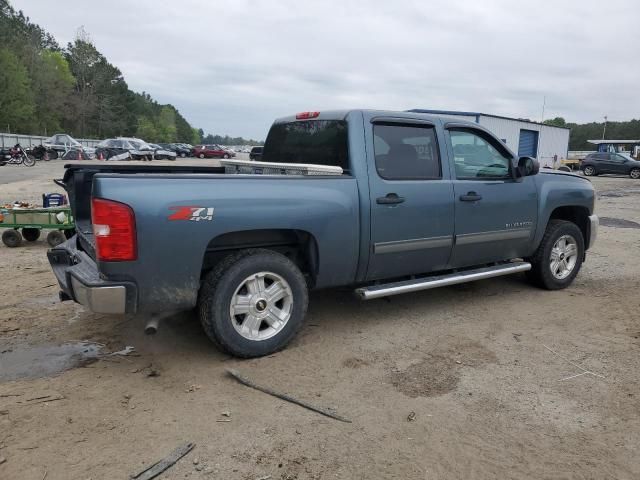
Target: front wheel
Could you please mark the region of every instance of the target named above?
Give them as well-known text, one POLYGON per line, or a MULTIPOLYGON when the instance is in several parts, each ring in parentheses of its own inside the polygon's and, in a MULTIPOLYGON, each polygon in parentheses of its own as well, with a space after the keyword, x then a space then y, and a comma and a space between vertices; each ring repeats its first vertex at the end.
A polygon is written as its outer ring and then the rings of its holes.
POLYGON ((635 168, 630 171, 630 177, 633 179, 640 179, 640 168, 635 168))
POLYGON ((28 155, 24 157, 23 161, 24 165, 28 167, 32 167, 35 166, 36 162, 36 161, 35 157, 28 155))
POLYGON ((585 249, 583 236, 581 231, 577 225, 571 222, 562 220, 550 220, 542 240, 536 252, 529 260, 533 268, 527 273, 528 277, 534 284, 549 290, 556 290, 568 287, 573 281, 577 275, 583 262, 585 249))
POLYGON ((224 154, 223 157, 223 159, 229 159, 229 155, 228 154, 224 154))
POLYGON ((261 249, 249 249, 230 255, 221 261, 205 278, 199 294, 199 314, 202 325, 209 338, 221 349, 235 356, 246 358, 264 356, 280 350, 288 344, 302 326, 307 311, 308 293, 305 279, 298 267, 288 258, 273 251, 261 249))
POLYGON ((590 166, 586 166, 583 171, 586 176, 591 176, 595 175, 596 172, 594 167, 590 166))
POLYGON ((25 240, 29 242, 33 242, 37 241, 40 236, 40 229, 36 228, 26 227, 22 229, 22 235, 25 240))
POLYGON ((2 237, 2 242, 8 247, 13 248, 18 247, 21 243, 22 237, 18 231, 13 229, 8 229, 3 232, 2 237))

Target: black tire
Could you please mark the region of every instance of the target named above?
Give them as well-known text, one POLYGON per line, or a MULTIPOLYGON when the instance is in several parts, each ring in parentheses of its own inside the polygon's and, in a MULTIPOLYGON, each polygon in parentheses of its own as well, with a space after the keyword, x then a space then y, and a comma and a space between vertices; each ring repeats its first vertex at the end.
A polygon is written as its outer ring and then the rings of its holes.
POLYGON ((589 165, 585 167, 584 167, 583 171, 586 177, 587 176, 594 176, 597 174, 596 171, 595 167, 589 165))
POLYGON ((632 168, 630 172, 630 177, 633 179, 640 179, 640 168, 632 168))
POLYGON ((201 159, 204 159, 205 157, 206 156, 202 153, 197 156, 201 159))
POLYGON ((285 347, 302 327, 306 314, 308 302, 307 284, 303 275, 297 266, 288 258, 276 252, 263 249, 249 249, 232 254, 223 259, 212 271, 207 274, 201 287, 198 305, 200 321, 206 333, 213 343, 222 350, 232 355, 243 358, 259 357, 273 353, 285 347), (288 284, 292 297, 291 315, 280 331, 273 336, 263 340, 250 340, 241 335, 234 326, 230 311, 231 300, 238 289, 248 277, 259 272, 270 272, 283 278, 288 284))
POLYGON ((183 152, 184 153, 180 153, 180 157, 183 158, 187 157, 185 156, 187 155, 183 152))
POLYGON ((35 157, 31 156, 32 155, 27 155, 24 159, 23 161, 24 165, 28 167, 32 167, 36 165, 36 161, 35 157))
POLYGON ((223 159, 229 159, 229 155, 228 154, 224 154, 223 157, 223 159))
POLYGON ((22 235, 25 240, 29 242, 33 242, 38 240, 40 236, 41 231, 37 228, 30 228, 26 227, 22 229, 22 235))
POLYGON ((51 230, 47 236, 47 242, 52 248, 57 246, 64 242, 66 240, 64 235, 61 231, 55 230, 51 230))
POLYGON ((532 257, 528 259, 532 266, 531 270, 527 272, 527 276, 531 282, 542 288, 549 290, 558 290, 568 287, 573 281, 579 272, 584 258, 585 247, 583 235, 579 227, 575 224, 571 222, 562 220, 550 220, 548 224, 542 240, 538 248, 532 257), (577 256, 575 264, 569 275, 565 278, 559 279, 552 273, 550 263, 552 250, 555 244, 561 237, 566 235, 571 237, 575 240, 577 247, 577 256))
POLYGON ((2 236, 2 240, 5 245, 10 248, 14 248, 19 246, 22 241, 22 237, 18 231, 13 229, 8 229, 3 232, 2 236))
POLYGON ((557 170, 566 172, 570 172, 573 170, 568 166, 564 165, 557 168, 559 169, 557 170))

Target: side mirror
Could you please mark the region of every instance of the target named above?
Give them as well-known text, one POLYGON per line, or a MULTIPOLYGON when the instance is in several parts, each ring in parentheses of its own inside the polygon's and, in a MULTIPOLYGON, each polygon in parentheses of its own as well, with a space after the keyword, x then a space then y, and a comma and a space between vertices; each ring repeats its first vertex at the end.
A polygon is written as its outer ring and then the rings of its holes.
POLYGON ((518 173, 520 177, 530 176, 538 174, 540 167, 538 160, 532 157, 524 156, 526 157, 520 157, 518 163, 518 173))

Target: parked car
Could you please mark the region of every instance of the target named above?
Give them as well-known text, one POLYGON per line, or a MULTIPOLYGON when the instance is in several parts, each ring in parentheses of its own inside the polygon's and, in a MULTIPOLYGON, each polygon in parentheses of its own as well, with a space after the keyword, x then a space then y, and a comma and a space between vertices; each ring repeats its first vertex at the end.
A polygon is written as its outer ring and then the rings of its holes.
POLYGON ((123 137, 112 139, 106 139, 99 143, 96 149, 98 156, 105 149, 109 149, 122 152, 118 159, 122 159, 122 153, 128 152, 131 158, 135 160, 147 160, 149 161, 153 159, 155 151, 151 146, 142 140, 135 138, 123 137))
POLYGON ((65 156, 75 158, 77 156, 90 158, 94 158, 95 148, 82 146, 82 144, 67 134, 55 134, 42 142, 43 147, 47 149, 48 159, 54 159, 65 156), (77 155, 79 151, 81 155, 77 155))
POLYGON ((165 159, 168 160, 175 160, 177 155, 175 151, 170 150, 159 145, 152 143, 148 145, 154 150, 154 154, 153 158, 159 160, 165 159))
POLYGON ((176 156, 180 156, 180 157, 184 158, 191 155, 191 149, 181 144, 177 143, 160 143, 159 146, 166 150, 171 150, 169 151, 175 152, 176 156))
POLYGON ((526 271, 531 282, 551 291, 571 285, 596 237, 598 220, 594 213, 595 191, 586 177, 550 170, 539 173, 539 163, 531 157, 517 157, 499 138, 480 125, 439 116, 405 112, 356 110, 304 113, 279 119, 271 126, 261 158, 274 167, 255 167, 252 162, 230 161, 261 174, 234 175, 225 167, 155 166, 139 169, 106 165, 69 167, 63 175, 79 233, 47 254, 61 288, 61 299, 72 299, 94 312, 157 314, 197 308, 205 332, 221 349, 240 357, 264 356, 284 347, 300 329, 307 313, 308 290, 352 285, 359 298, 371 299, 526 271))
POLYGON ((640 161, 636 160, 627 153, 591 153, 580 163, 580 168, 586 176, 592 176, 602 174, 617 174, 628 175, 634 179, 640 179, 640 161))
POLYGON ((263 147, 259 146, 257 146, 252 148, 249 154, 249 155, 250 160, 260 161, 262 157, 263 149, 263 147))
POLYGON ((194 147, 193 152, 194 156, 200 158, 222 158, 226 159, 231 158, 236 155, 232 153, 222 147, 218 145, 198 145, 194 147))

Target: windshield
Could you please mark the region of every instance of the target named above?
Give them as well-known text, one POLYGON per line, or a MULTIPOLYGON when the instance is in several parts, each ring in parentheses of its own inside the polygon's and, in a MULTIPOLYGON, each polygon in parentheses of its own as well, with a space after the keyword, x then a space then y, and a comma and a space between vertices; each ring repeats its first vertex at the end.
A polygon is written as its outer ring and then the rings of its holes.
POLYGON ((348 161, 347 126, 346 120, 309 120, 272 125, 263 148, 262 162, 275 162, 311 164, 338 166, 345 170, 349 168, 348 161))

